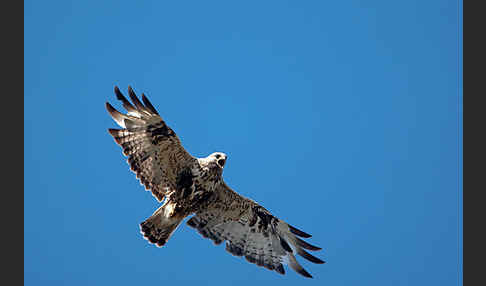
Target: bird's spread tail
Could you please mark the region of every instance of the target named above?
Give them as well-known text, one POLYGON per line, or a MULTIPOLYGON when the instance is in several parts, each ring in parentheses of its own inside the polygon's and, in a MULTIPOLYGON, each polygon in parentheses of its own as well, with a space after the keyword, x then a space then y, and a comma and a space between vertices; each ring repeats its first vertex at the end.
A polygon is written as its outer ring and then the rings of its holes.
POLYGON ((159 247, 161 247, 166 244, 166 243, 184 218, 184 216, 171 215, 171 204, 165 204, 155 211, 153 215, 140 224, 141 232, 146 239, 151 243, 155 244, 159 247))

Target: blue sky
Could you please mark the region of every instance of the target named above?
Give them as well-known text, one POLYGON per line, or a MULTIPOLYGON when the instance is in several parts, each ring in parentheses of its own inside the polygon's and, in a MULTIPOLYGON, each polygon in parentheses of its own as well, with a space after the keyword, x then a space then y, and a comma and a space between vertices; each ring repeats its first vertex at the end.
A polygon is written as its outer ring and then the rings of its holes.
POLYGON ((24 285, 127 285, 162 284, 242 285, 266 283, 328 285, 457 285, 461 275, 462 244, 461 139, 462 46, 458 23, 462 18, 457 1, 341 1, 96 1, 25 1, 24 148, 25 177, 24 224, 24 285), (117 84, 124 93, 130 84, 138 94, 145 93, 191 154, 202 157, 219 150, 230 155, 223 175, 230 187, 262 204, 280 218, 313 235, 309 242, 324 248, 315 255, 328 262, 318 265, 298 260, 316 278, 309 281, 287 268, 285 277, 235 258, 185 225, 181 226, 162 250, 147 243, 139 233, 139 224, 159 206, 136 180, 120 150, 106 130, 116 126, 103 107, 106 100, 121 110, 112 90, 117 84))

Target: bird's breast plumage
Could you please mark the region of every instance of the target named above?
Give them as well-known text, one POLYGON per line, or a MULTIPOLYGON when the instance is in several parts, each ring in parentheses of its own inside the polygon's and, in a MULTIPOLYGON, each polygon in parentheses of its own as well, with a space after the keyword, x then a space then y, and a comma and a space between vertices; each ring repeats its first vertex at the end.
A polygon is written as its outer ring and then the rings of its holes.
POLYGON ((221 178, 213 168, 209 168, 206 166, 202 166, 199 164, 194 164, 193 166, 184 168, 178 173, 176 180, 176 190, 168 196, 168 200, 176 204, 176 212, 182 212, 187 214, 194 213, 208 206, 214 198, 214 194, 217 189, 218 184, 222 183, 221 178))

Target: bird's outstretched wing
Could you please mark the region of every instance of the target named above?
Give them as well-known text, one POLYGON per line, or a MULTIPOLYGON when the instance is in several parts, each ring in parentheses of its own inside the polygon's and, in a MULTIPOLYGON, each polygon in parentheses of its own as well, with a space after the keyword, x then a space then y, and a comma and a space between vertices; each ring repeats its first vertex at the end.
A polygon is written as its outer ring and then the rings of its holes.
POLYGON ((194 163, 197 159, 191 156, 182 146, 180 140, 173 130, 167 126, 149 100, 142 94, 142 104, 130 86, 128 87, 129 95, 133 103, 133 105, 126 99, 117 87, 115 87, 115 94, 122 103, 128 114, 123 114, 119 112, 110 104, 106 102, 106 108, 111 116, 122 129, 107 129, 115 140, 123 149, 123 154, 128 157, 127 161, 131 169, 146 189, 151 191, 158 201, 162 201, 167 193, 176 190, 177 176, 181 170, 194 163))
POLYGON ((311 262, 320 264, 325 262, 303 250, 305 249, 313 251, 322 249, 304 241, 298 237, 308 238, 312 236, 293 227, 274 216, 264 208, 255 202, 242 196, 235 192, 225 184, 221 184, 216 193, 217 197, 213 203, 187 221, 188 225, 196 229, 203 237, 211 239, 217 245, 226 240, 226 250, 236 256, 244 256, 247 261, 277 272, 281 274, 286 273, 282 264, 288 264, 293 270, 306 277, 313 278, 296 260, 295 255, 298 254, 311 262))

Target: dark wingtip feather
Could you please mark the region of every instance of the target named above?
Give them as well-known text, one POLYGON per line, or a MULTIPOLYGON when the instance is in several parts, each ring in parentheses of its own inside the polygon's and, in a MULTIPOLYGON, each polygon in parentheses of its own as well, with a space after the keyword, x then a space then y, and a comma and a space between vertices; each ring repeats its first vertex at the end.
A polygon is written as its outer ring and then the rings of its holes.
POLYGON ((128 86, 129 97, 130 97, 132 101, 139 110, 145 111, 146 109, 145 107, 140 101, 137 97, 135 93, 131 87, 132 86, 128 86))
POLYGON ((280 236, 280 241, 281 245, 284 249, 285 250, 288 252, 292 252, 292 249, 291 248, 285 240, 281 237, 280 236))
POLYGON ((143 92, 142 94, 142 100, 146 107, 153 113, 157 115, 159 115, 157 111, 148 99, 144 94, 143 92))
POLYGON ((289 253, 288 255, 289 261, 289 265, 293 270, 307 278, 313 278, 297 261, 295 257, 292 253, 289 253))
POLYGON ((112 118, 114 120, 121 126, 123 126, 124 115, 122 114, 111 105, 110 103, 106 102, 105 106, 108 112, 112 118))
POLYGON ((297 272, 305 277, 309 278, 313 278, 314 277, 303 268, 301 268, 300 271, 297 272))
POLYGON ((298 254, 304 258, 314 263, 319 264, 324 264, 325 262, 318 258, 310 254, 304 250, 300 248, 298 248, 297 251, 298 254))
POLYGON ((311 236, 311 235, 304 232, 290 225, 288 225, 289 228, 292 233, 299 236, 306 238, 310 238, 311 236))
POLYGON ((106 102, 105 105, 105 107, 110 114, 116 111, 116 110, 110 103, 106 102))
POLYGON ((116 85, 114 89, 117 99, 121 101, 122 101, 123 105, 127 111, 136 111, 136 110, 133 106, 126 98, 121 92, 117 86, 116 85))
POLYGON ((128 87, 128 92, 131 99, 136 98, 136 95, 134 91, 130 85, 128 87))
POLYGON ((322 248, 312 245, 304 241, 297 237, 295 237, 297 245, 308 250, 315 251, 321 250, 322 248))
POLYGON ((128 85, 128 91, 129 95, 135 95, 135 93, 130 85, 128 85))
POLYGON ((114 88, 114 91, 117 97, 117 99, 122 100, 123 96, 124 97, 120 90, 116 85, 114 88))

